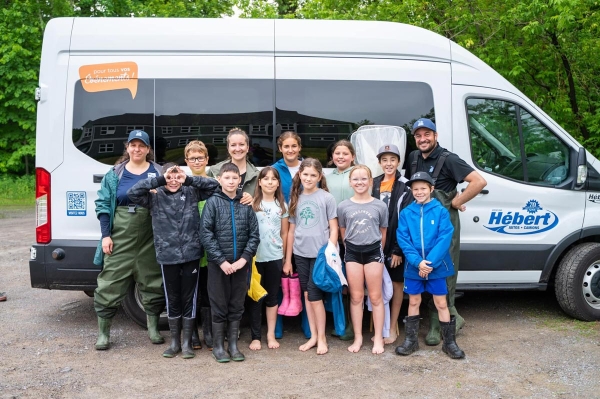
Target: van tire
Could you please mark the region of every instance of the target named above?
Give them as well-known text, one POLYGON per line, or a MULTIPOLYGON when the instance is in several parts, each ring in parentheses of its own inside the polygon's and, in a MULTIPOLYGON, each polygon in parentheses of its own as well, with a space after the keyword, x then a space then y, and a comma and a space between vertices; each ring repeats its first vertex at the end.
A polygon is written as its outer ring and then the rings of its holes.
POLYGON ((585 321, 591 321, 600 320, 600 243, 583 243, 570 249, 559 264, 555 280, 555 295, 563 311, 574 318, 585 321), (594 284, 589 284, 592 279, 594 284), (593 286, 593 290, 589 289, 593 286))
MULTIPOLYGON (((133 320, 137 324, 144 328, 147 328, 146 314, 141 302, 141 296, 137 288, 137 284, 131 284, 126 296, 122 302, 123 309, 129 318, 133 320)), ((159 322, 159 330, 168 330, 168 319, 165 311, 161 315, 159 322)))

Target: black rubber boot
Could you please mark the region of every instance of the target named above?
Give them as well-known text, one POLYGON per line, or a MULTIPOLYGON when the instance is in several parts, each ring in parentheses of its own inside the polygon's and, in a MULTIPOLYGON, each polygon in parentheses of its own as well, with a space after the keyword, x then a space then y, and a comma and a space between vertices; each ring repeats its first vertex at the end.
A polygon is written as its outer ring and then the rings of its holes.
POLYGON ((170 358, 176 357, 174 356, 181 351, 181 316, 176 318, 168 318, 168 322, 171 336, 171 340, 170 345, 163 353, 163 357, 170 358))
POLYGON ((419 349, 418 339, 418 335, 420 320, 419 314, 414 316, 408 316, 404 319, 405 327, 405 340, 402 345, 396 347, 395 351, 397 355, 407 356, 413 353, 419 349))
POLYGON ((106 319, 99 317, 98 318, 99 333, 98 336, 97 341, 95 345, 95 350, 108 350, 110 347, 110 328, 112 323, 112 319, 106 319))
POLYGON ((195 318, 189 318, 183 317, 182 340, 182 357, 185 359, 190 359, 196 357, 193 349, 191 340, 192 338, 193 331, 195 324, 195 318))
POLYGON ((192 346, 194 350, 198 350, 202 349, 202 346, 198 331, 198 327, 197 318, 194 319, 194 324, 192 332, 192 346))
POLYGON ((460 359, 465 357, 465 353, 459 348, 455 341, 456 333, 456 317, 452 315, 449 322, 440 322, 441 327, 442 331, 443 343, 442 348, 443 352, 447 354, 450 358, 455 359, 460 359))
POLYGON ((212 318, 211 315, 211 307, 202 307, 201 309, 202 329, 203 333, 204 341, 208 349, 212 350, 213 345, 213 341, 211 323, 212 318))
POLYGON ((239 329, 240 321, 229 321, 228 326, 228 351, 230 355, 232 360, 237 361, 241 361, 245 360, 245 356, 239 351, 238 346, 239 329))
POLYGON ((225 330, 226 322, 218 323, 212 322, 212 328, 213 346, 212 355, 216 361, 221 363, 228 362, 231 360, 229 353, 225 350, 224 346, 225 330))

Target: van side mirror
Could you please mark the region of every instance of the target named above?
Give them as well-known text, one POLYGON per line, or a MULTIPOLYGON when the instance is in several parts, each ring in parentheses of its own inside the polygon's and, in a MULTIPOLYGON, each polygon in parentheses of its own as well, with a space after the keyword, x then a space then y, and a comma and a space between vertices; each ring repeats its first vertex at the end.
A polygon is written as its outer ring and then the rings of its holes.
POLYGON ((587 179, 587 173, 588 175, 587 167, 586 152, 584 148, 580 147, 578 152, 577 163, 577 170, 576 189, 580 189, 585 183, 587 179))

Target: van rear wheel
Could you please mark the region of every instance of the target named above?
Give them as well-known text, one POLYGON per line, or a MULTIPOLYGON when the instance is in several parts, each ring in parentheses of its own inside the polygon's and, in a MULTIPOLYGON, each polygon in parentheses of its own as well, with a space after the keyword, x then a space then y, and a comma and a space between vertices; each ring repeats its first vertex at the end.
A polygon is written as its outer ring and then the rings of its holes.
POLYGON ((565 256, 562 260, 558 268, 555 280, 555 293, 558 301, 562 309, 569 315, 579 320, 588 321, 600 320, 600 243, 583 243, 572 248, 565 256))
MULTIPOLYGON (((128 292, 122 303, 123 308, 128 317, 132 319, 137 324, 146 329, 146 314, 142 304, 141 295, 137 287, 137 284, 131 284, 128 292)), ((163 312, 160 317, 159 326, 159 330, 168 330, 168 320, 166 312, 163 312)))

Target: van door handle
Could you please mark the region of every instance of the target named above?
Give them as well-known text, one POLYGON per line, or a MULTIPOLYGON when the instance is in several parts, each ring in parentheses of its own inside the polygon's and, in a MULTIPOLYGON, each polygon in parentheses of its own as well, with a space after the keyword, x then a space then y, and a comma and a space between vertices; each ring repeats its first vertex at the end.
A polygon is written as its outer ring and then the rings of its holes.
MULTIPOLYGON (((481 190, 479 194, 489 194, 489 190, 485 189, 483 190, 481 190)), ((463 192, 467 189, 462 189, 461 192, 463 192)))
POLYGON ((102 179, 103 179, 104 175, 100 174, 94 174, 93 177, 93 182, 96 183, 101 183, 102 179))

